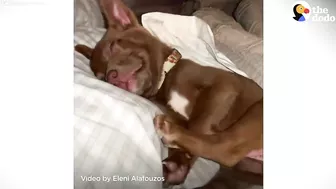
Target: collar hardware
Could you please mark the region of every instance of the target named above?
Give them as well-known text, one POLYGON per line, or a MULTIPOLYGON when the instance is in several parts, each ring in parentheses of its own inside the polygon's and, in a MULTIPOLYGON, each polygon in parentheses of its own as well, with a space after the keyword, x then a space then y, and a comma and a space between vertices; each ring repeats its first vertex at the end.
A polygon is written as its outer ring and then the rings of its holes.
POLYGON ((159 86, 158 86, 160 89, 164 81, 165 77, 165 76, 175 65, 182 57, 182 56, 178 50, 174 49, 173 48, 172 52, 167 58, 163 65, 163 71, 162 69, 161 79, 159 83, 159 86))

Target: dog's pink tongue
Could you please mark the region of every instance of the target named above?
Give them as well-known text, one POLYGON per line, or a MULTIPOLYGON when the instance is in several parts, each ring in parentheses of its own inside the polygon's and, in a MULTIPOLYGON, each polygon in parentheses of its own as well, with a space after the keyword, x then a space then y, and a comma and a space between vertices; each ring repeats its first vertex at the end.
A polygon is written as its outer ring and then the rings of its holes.
POLYGON ((107 81, 110 83, 116 86, 125 90, 128 90, 128 86, 126 82, 114 81, 107 81))
POLYGON ((120 83, 116 85, 118 87, 128 91, 128 87, 127 83, 123 82, 120 82, 120 83))
POLYGON ((263 150, 261 149, 259 150, 254 150, 250 152, 250 153, 246 156, 251 158, 253 159, 260 160, 258 161, 263 161, 263 150))

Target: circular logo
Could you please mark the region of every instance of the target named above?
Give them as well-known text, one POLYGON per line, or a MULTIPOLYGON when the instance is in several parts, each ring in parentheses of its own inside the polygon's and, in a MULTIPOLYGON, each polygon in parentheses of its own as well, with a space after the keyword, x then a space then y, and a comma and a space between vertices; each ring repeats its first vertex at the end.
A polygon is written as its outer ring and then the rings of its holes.
POLYGON ((292 6, 293 8, 293 12, 294 16, 293 19, 300 22, 307 21, 309 18, 311 14, 312 10, 310 6, 307 2, 303 1, 298 1, 292 6))

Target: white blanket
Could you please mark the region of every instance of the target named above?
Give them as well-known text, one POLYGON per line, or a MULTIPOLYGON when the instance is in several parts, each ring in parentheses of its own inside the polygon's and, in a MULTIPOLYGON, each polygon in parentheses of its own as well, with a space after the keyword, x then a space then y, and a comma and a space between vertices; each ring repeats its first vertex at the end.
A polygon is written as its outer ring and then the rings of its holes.
MULTIPOLYGON (((151 189, 163 188, 160 179, 162 175, 162 168, 161 161, 167 156, 167 152, 153 128, 153 117, 161 111, 153 104, 145 99, 101 81, 95 78, 89 67, 89 60, 75 51, 74 76, 74 98, 75 108, 74 113, 75 139, 74 146, 75 168, 75 189, 122 189, 136 189, 140 188, 151 189), (143 179, 155 179, 159 181, 143 181, 143 179)), ((244 73, 236 69, 233 63, 224 56, 215 50, 211 30, 205 23, 195 17, 188 17, 159 13, 149 13, 143 16, 143 24, 151 33, 181 52, 183 57, 192 59, 203 65, 213 66, 225 69, 228 67, 238 73, 245 75, 244 73)), ((185 183, 181 186, 177 186, 174 188, 191 188, 202 186, 212 178, 219 169, 218 164, 200 158, 191 171, 185 183)), ((100 40, 106 29, 86 24, 75 23, 75 44, 85 44, 92 47, 100 40)))

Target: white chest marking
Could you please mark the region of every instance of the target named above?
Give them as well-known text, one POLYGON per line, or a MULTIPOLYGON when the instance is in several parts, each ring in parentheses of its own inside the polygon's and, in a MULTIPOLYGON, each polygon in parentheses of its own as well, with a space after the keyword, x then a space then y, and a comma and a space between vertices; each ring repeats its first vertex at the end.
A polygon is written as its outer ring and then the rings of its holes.
POLYGON ((177 91, 173 90, 172 90, 170 94, 170 99, 168 101, 168 105, 176 112, 188 119, 190 117, 187 114, 186 109, 189 103, 189 100, 183 96, 178 93, 177 91))

